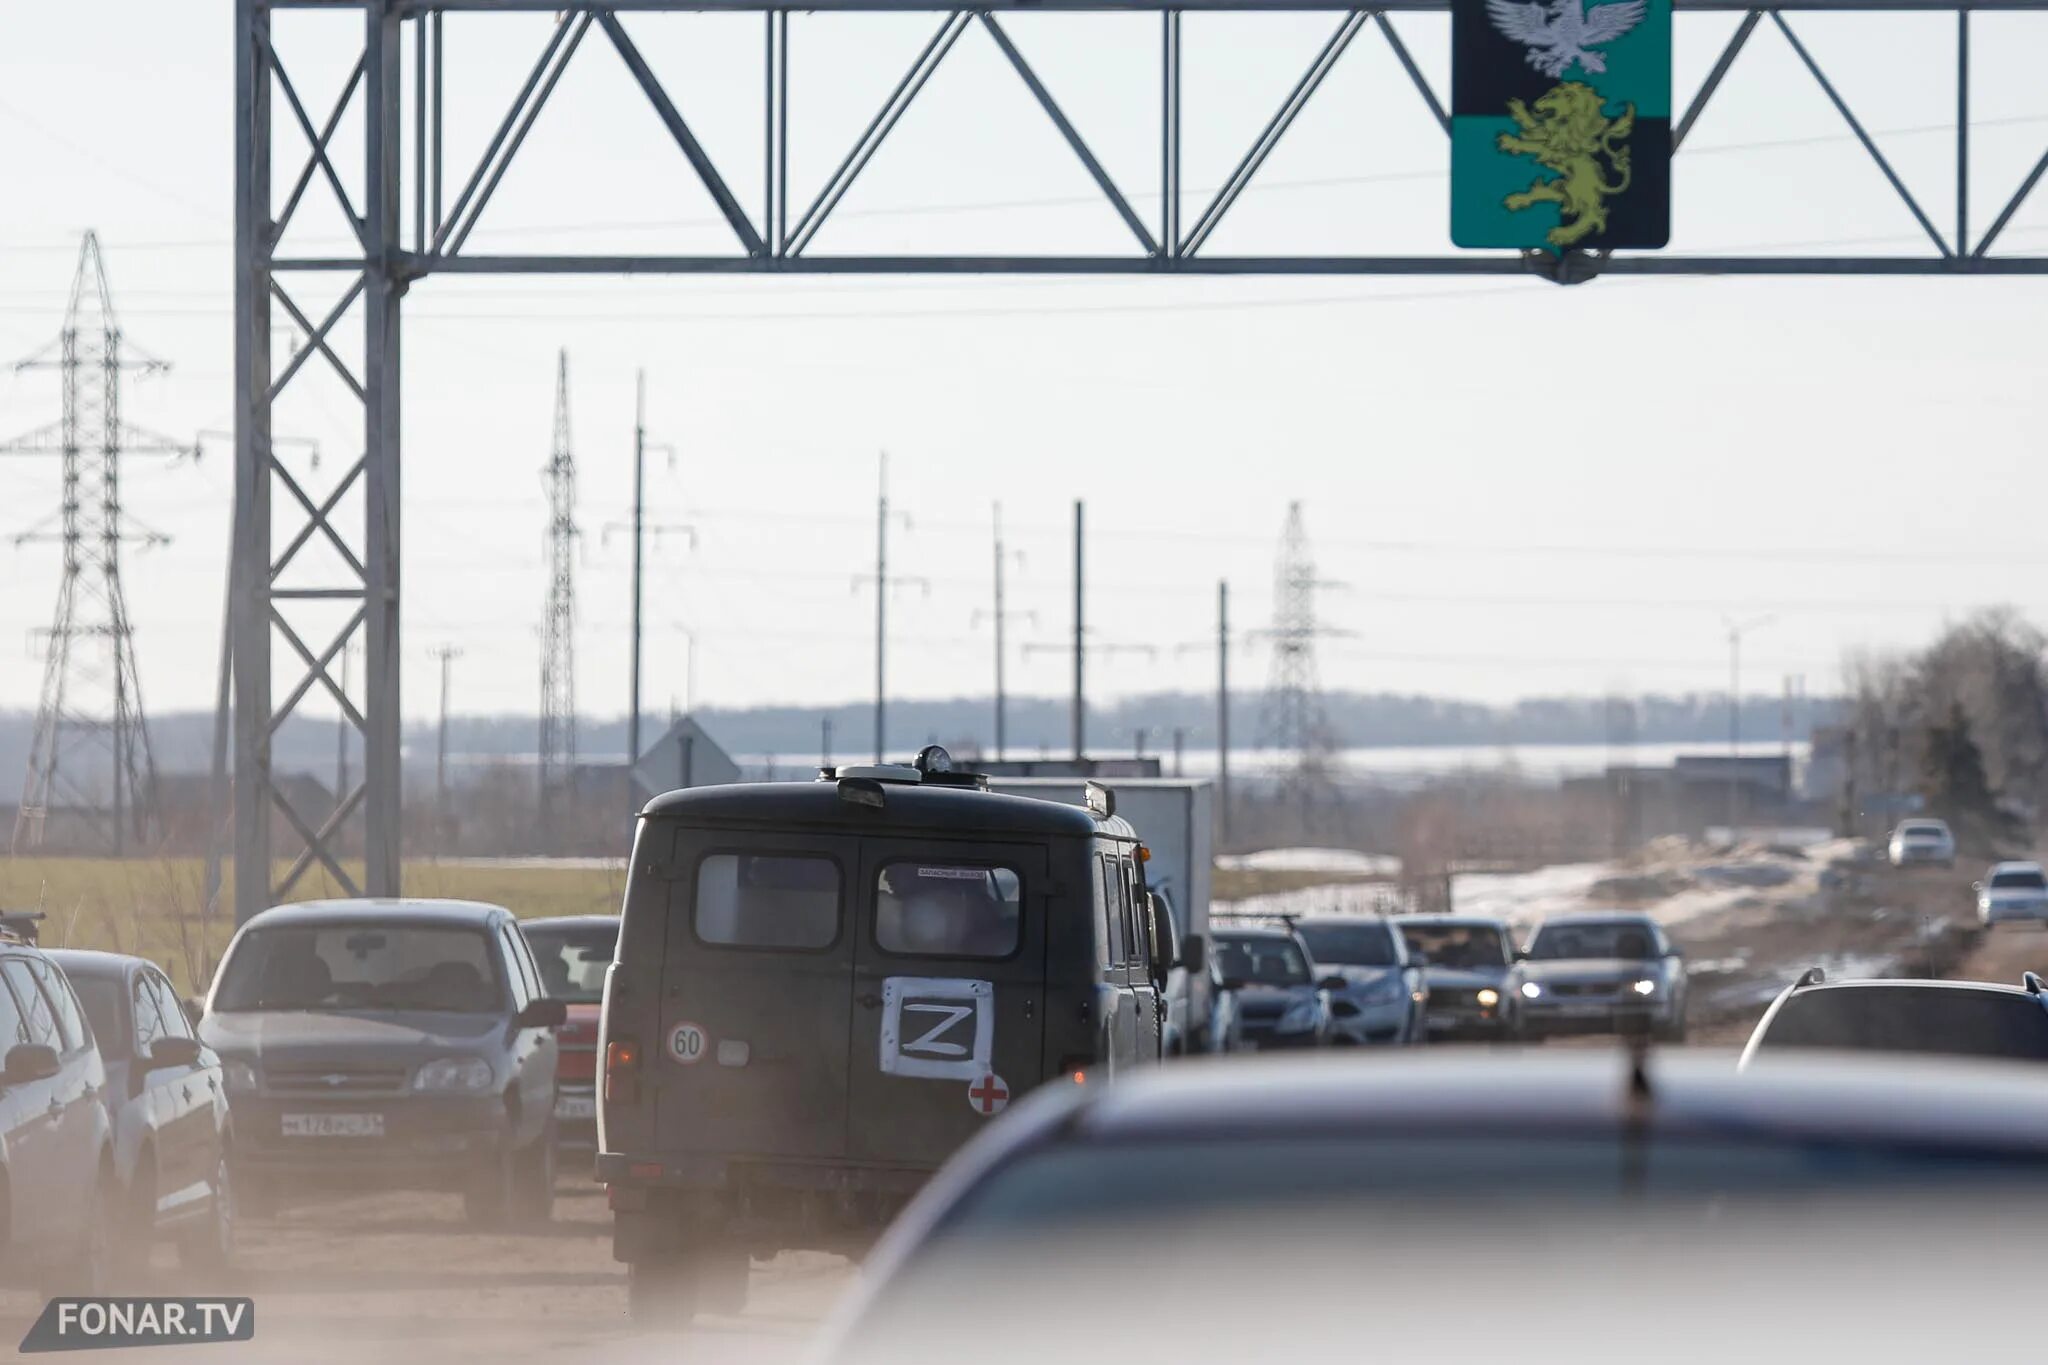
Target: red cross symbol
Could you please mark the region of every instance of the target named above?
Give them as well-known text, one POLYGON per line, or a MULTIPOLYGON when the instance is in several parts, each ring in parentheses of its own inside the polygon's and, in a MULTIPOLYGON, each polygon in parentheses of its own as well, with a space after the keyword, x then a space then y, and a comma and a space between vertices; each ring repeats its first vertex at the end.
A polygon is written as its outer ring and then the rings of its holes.
POLYGON ((978 1112, 986 1116, 999 1112, 1006 1106, 1010 1092, 1002 1079, 993 1073, 985 1073, 969 1090, 968 1094, 971 1106, 978 1112))

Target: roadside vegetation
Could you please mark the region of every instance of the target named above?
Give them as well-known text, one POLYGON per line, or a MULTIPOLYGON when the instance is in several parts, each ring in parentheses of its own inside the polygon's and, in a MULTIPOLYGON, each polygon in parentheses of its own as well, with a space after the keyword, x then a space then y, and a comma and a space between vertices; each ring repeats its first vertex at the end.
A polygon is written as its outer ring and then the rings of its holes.
MULTIPOLYGON (((205 903, 205 862, 195 857, 87 858, 89 857, 0 857, 0 911, 42 911, 41 939, 45 946, 97 949, 142 955, 164 967, 184 993, 204 988, 233 931, 233 877, 229 868, 218 904, 208 913, 205 903)), ((623 892, 623 866, 440 862, 408 861, 403 882, 408 895, 480 900, 505 906, 523 917, 617 912, 623 892)), ((284 899, 299 901, 346 894, 323 868, 309 871, 284 899)), ((343 864, 354 878, 362 876, 360 867, 343 864)))

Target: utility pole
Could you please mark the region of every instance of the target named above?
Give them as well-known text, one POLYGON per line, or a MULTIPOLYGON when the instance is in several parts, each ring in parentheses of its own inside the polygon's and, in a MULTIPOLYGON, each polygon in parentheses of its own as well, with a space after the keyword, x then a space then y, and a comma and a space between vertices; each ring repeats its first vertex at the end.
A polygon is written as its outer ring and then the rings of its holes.
POLYGON ((879 764, 884 760, 886 691, 885 667, 886 659, 887 547, 888 512, 886 451, 879 456, 876 582, 876 629, 874 727, 874 760, 879 764))
POLYGON ((994 616, 995 656, 994 680, 995 686, 994 739, 995 754, 998 761, 1004 759, 1006 744, 1005 722, 1006 718, 1004 625, 1004 552, 1001 521, 1001 506, 999 501, 993 509, 994 543, 994 616))
POLYGON ((634 436, 634 497, 631 521, 632 555, 630 692, 626 764, 629 790, 633 784, 631 774, 640 757, 640 718, 641 714, 645 501, 645 375, 643 370, 636 370, 636 412, 634 436))
POLYGON ((1184 775, 1184 747, 1186 731, 1184 726, 1176 726, 1172 728, 1173 776, 1178 779, 1184 775))
MULTIPOLYGON (((337 717, 337 744, 335 797, 337 804, 346 798, 349 781, 349 763, 348 740, 351 727, 345 711, 337 717)), ((350 679, 349 665, 353 647, 346 644, 341 651, 341 679, 340 690, 345 698, 349 693, 350 679)))
MULTIPOLYGON (((863 581, 872 581, 876 592, 875 693, 873 707, 873 737, 875 762, 883 762, 885 749, 886 689, 886 604, 891 587, 915 585, 929 593, 929 583, 922 578, 900 575, 893 580, 889 577, 887 554, 888 531, 891 517, 887 489, 887 453, 881 452, 878 466, 877 533, 875 570, 871 576, 856 576, 854 583, 856 591, 863 581)), ((909 527, 908 518, 904 518, 904 526, 909 527)))
POLYGON ((828 768, 832 766, 832 750, 833 722, 830 716, 826 716, 821 719, 821 768, 828 768))
POLYGON ((1230 833, 1231 800, 1229 754, 1230 750, 1229 710, 1230 704, 1229 671, 1229 642, 1228 583, 1219 579, 1217 629, 1218 682, 1217 701, 1218 819, 1220 840, 1227 841, 1230 833))
POLYGON ((994 757, 1000 761, 1006 757, 1007 736, 1006 645, 1006 624, 1013 616, 1036 623, 1036 614, 1028 611, 1011 613, 1005 607, 1005 570, 1008 555, 1002 533, 1001 503, 994 504, 994 590, 992 611, 974 613, 973 624, 978 625, 984 617, 993 621, 995 646, 994 673, 995 702, 994 709, 994 757))
MULTIPOLYGON (((695 543, 694 527, 676 524, 649 525, 646 518, 645 459, 649 451, 660 451, 668 457, 672 469, 676 458, 674 446, 648 442, 645 421, 645 369, 636 371, 636 411, 634 433, 634 488, 632 516, 622 529, 630 529, 632 558, 629 690, 626 761, 628 790, 633 792, 635 807, 639 804, 636 779, 632 775, 641 755, 641 741, 644 577, 646 536, 651 530, 658 539, 666 531, 685 535, 692 549, 695 543)), ((604 526, 600 541, 608 541, 610 532, 623 527, 614 523, 604 526)))
POLYGON ((437 815, 446 829, 448 817, 447 755, 451 667, 452 660, 461 656, 461 650, 444 644, 431 651, 440 664, 440 688, 436 754, 436 777, 437 815))
POLYGON ((1073 552, 1074 565, 1073 600, 1073 637, 1072 650, 1073 684, 1071 725, 1073 757, 1078 764, 1085 759, 1085 689, 1084 685, 1085 633, 1084 502, 1076 498, 1074 505, 1073 552))
POLYGON ((1741 726, 1740 663, 1740 643, 1744 634, 1775 621, 1775 614, 1766 614, 1741 623, 1726 620, 1730 654, 1730 678, 1729 711, 1730 737, 1727 796, 1728 837, 1731 844, 1735 841, 1738 822, 1740 786, 1739 781, 1739 765, 1741 726))

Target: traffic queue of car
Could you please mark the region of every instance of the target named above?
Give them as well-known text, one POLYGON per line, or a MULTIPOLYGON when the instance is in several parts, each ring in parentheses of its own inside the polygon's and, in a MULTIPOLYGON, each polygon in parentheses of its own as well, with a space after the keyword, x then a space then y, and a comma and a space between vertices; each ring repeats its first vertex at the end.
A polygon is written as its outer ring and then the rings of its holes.
POLYGON ((1685 1038, 1688 991, 1683 954, 1651 916, 1630 912, 1556 914, 1537 924, 1524 947, 1516 948, 1508 925, 1496 919, 1458 915, 1290 916, 1266 923, 1244 922, 1217 929, 1214 938, 1225 991, 1235 996, 1243 1050, 1415 1044, 1448 1040, 1535 1041, 1562 1034, 1647 1033, 1671 1042, 1685 1038))
MULTIPOLYGON (((2048 1184, 2048 1130, 2008 1075, 1937 1075, 1925 1093, 1955 1108, 1895 1102, 1901 1075, 1961 1058, 2048 1061, 2048 988, 2031 972, 2018 984, 1830 980, 1813 968, 1770 1005, 1736 1069, 1628 1049, 1623 1061, 1481 1054, 1362 1070, 1292 1063, 1160 1069, 1174 974, 1206 979, 1205 1050, 1264 1052, 1603 1032, 1682 1040, 1689 1002, 1684 956, 1651 915, 1619 911, 1550 915, 1519 945, 1504 921, 1461 915, 1320 915, 1220 922, 1184 937, 1147 888, 1143 840, 1095 783, 1080 806, 994 792, 933 748, 912 764, 823 770, 818 781, 693 789, 655 798, 639 818, 621 915, 525 920, 491 904, 425 900, 318 901, 267 909, 236 931, 202 1001, 181 1001, 156 965, 116 954, 45 950, 0 928, 0 1187, 7 1191, 7 1268, 67 1294, 105 1292, 169 1241, 192 1266, 219 1268, 232 1254, 236 1221, 315 1191, 454 1190, 477 1228, 535 1228, 550 1220, 561 1153, 603 1182, 635 1319, 670 1324, 744 1305, 750 1261, 788 1250, 875 1251, 861 1289, 830 1329, 833 1355, 882 1359, 997 1284, 1062 1304, 1060 1277, 1105 1273, 1088 1256, 1031 1255, 1043 1237, 1086 1248, 1105 1219, 1157 1230, 1180 1219, 1230 1224, 1290 1209, 1275 1285, 1338 1286, 1296 1276, 1287 1254, 1328 1250, 1308 1210, 1429 1212, 1405 1252, 1408 1268, 1433 1236, 1466 1248, 1459 1201, 1504 1184, 1627 1222, 1617 1190, 1709 1208, 1827 1178, 1880 1202, 1972 1153, 1996 1153, 2005 1177, 2048 1184), (987 1230, 1026 1252, 1020 1265, 956 1254, 962 1233, 987 1230), (1872 1054, 1862 1064, 1810 1061, 1817 1048, 1872 1054)), ((2003 909, 2038 889, 2001 863, 1978 889, 2003 909)))

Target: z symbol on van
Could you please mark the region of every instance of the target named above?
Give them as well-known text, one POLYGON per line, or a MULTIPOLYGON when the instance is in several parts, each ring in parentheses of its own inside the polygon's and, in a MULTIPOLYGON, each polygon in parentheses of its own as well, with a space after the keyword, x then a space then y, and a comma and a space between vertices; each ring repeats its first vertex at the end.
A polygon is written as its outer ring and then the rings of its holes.
POLYGON ((904 1012, 941 1016, 940 1021, 919 1037, 901 1044, 902 1052, 943 1057, 960 1057, 969 1055, 969 1047, 956 1042, 940 1041, 941 1037, 960 1021, 971 1018, 976 1012, 975 1005, 956 1005, 916 1002, 904 1004, 904 1012))
POLYGON ((877 1065, 882 1073, 910 1077, 975 1081, 991 1070, 994 1027, 993 984, 987 980, 903 976, 884 979, 877 1065))

